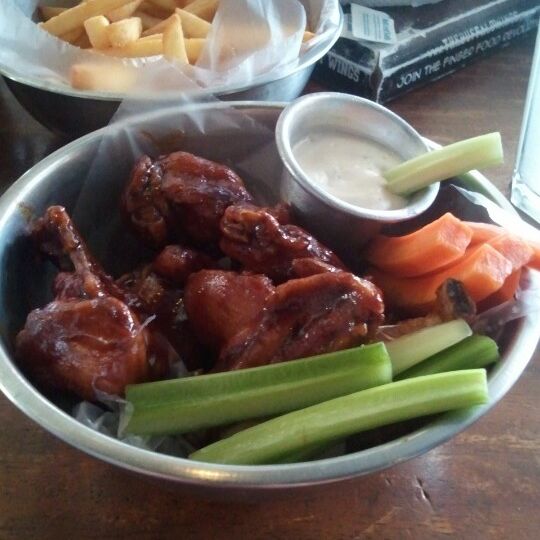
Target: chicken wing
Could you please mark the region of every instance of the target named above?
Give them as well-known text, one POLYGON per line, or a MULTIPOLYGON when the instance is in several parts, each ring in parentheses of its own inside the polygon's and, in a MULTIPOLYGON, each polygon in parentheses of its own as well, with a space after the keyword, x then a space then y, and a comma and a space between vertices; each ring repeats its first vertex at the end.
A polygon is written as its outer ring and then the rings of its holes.
POLYGON ((163 370, 169 360, 169 349, 161 337, 142 323, 139 314, 128 305, 130 298, 101 267, 92 257, 64 208, 56 206, 48 209, 43 217, 36 222, 33 233, 44 252, 65 268, 69 259, 74 267, 74 272, 62 272, 57 276, 53 288, 57 298, 44 307, 33 310, 28 316, 24 327, 16 338, 17 357, 31 378, 49 388, 67 390, 85 399, 95 399, 99 392, 123 395, 125 385, 144 381, 163 374, 163 370))
POLYGON ((168 243, 181 241, 198 246, 216 245, 219 239, 219 222, 226 208, 232 204, 243 201, 252 201, 252 197, 245 188, 242 179, 228 167, 185 152, 175 152, 154 160, 144 155, 136 164, 122 198, 122 207, 135 231, 146 241, 155 247, 163 247, 168 243))
POLYGON ((228 207, 221 220, 221 227, 222 237, 220 243, 220 247, 225 254, 242 264, 245 269, 256 273, 265 274, 277 282, 282 282, 294 276, 292 264, 295 259, 304 258, 314 258, 338 268, 345 269, 344 265, 335 254, 306 231, 298 226, 280 223, 276 217, 267 209, 258 207, 248 204, 237 204, 228 207))
POLYGON ((386 341, 397 338, 410 333, 418 331, 424 328, 437 325, 447 321, 458 319, 463 319, 472 326, 476 318, 476 305, 468 293, 463 283, 455 279, 449 278, 443 282, 437 291, 436 300, 432 312, 422 317, 413 318, 401 320, 396 324, 378 327, 377 336, 381 341, 386 341))
POLYGON ((235 272, 218 270, 203 270, 190 276, 186 286, 184 299, 186 312, 191 326, 200 341, 217 351, 231 338, 246 326, 261 317, 268 298, 275 290, 269 278, 263 275, 241 274, 235 272))
POLYGON ((330 273, 340 272, 343 270, 315 258, 301 258, 292 260, 291 269, 295 278, 300 278, 318 274, 332 272, 330 273))
POLYGON ((229 339, 221 349, 218 362, 214 369, 220 371, 252 367, 325 353, 351 347, 367 341, 383 319, 384 307, 380 291, 370 282, 343 271, 322 273, 299 279, 291 280, 279 286, 268 296, 262 311, 229 339))
MULTIPOLYGON (((53 263, 63 270, 75 270, 74 274, 70 276, 71 287, 79 287, 78 296, 91 298, 109 294, 122 298, 122 290, 117 287, 112 277, 107 274, 91 254, 68 214, 62 206, 51 206, 46 211, 43 217, 37 219, 33 225, 31 234, 40 251, 51 259, 53 263)), ((66 286, 59 283, 55 285, 55 292, 66 286)), ((69 279, 65 276, 58 281, 69 279)))
POLYGON ((153 261, 152 265, 153 271, 178 286, 183 286, 191 274, 200 270, 212 268, 216 265, 213 259, 197 251, 178 245, 169 245, 162 250, 153 261))
POLYGON ((176 284, 154 271, 154 264, 148 264, 128 274, 121 276, 117 281, 118 285, 125 290, 131 299, 129 305, 135 309, 146 313, 154 318, 148 327, 152 330, 158 330, 166 339, 189 370, 201 369, 208 364, 207 357, 207 350, 203 344, 197 340, 187 321, 184 305, 183 290, 176 284))
POLYGON ((135 314, 121 300, 108 296, 86 300, 55 300, 41 309, 35 309, 28 316, 25 326, 16 339, 17 357, 30 377, 49 389, 67 390, 84 399, 94 400, 98 391, 121 396, 127 384, 145 381, 150 378, 150 369, 147 359, 146 333, 135 314))

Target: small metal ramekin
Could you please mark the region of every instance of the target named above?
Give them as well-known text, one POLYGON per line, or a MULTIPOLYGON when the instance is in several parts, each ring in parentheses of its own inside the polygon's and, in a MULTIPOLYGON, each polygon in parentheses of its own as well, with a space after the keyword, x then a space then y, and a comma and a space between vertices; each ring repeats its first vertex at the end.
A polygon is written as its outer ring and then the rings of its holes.
POLYGON ((334 131, 356 135, 360 138, 370 139, 394 151, 405 160, 429 151, 424 139, 404 120, 386 108, 369 100, 346 94, 329 92, 305 95, 288 105, 281 114, 276 127, 276 144, 284 166, 282 182, 282 198, 291 205, 300 223, 309 223, 311 231, 322 240, 345 249, 360 247, 379 231, 383 224, 407 220, 425 211, 434 201, 439 189, 438 182, 412 195, 407 206, 401 209, 389 210, 377 210, 362 208, 339 199, 325 191, 306 176, 295 157, 294 151, 295 145, 314 132, 334 131))

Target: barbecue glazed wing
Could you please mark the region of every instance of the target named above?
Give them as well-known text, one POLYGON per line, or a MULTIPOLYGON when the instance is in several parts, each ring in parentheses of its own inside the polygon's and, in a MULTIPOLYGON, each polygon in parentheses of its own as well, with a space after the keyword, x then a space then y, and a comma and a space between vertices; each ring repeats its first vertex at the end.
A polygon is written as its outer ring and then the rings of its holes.
POLYGON ((219 236, 219 222, 226 208, 232 204, 243 201, 251 202, 252 198, 245 188, 242 180, 228 167, 185 152, 175 152, 154 160, 146 156, 142 157, 135 166, 130 180, 123 194, 122 203, 123 210, 137 233, 146 241, 155 247, 162 247, 169 243, 181 240, 194 245, 202 246, 218 244, 219 236))
POLYGON ((117 280, 117 284, 125 291, 129 292, 131 301, 129 305, 137 309, 155 317, 151 325, 152 329, 157 328, 167 339, 189 370, 201 369, 207 362, 207 351, 195 337, 187 321, 183 298, 184 294, 183 287, 189 276, 203 268, 213 268, 216 264, 214 260, 200 252, 177 245, 169 245, 164 248, 151 263, 123 276, 117 280))
POLYGON ((190 325, 199 339, 213 349, 218 350, 231 338, 246 326, 261 317, 265 308, 268 297, 274 292, 274 287, 267 276, 250 274, 241 274, 234 272, 218 270, 203 270, 190 276, 186 286, 184 299, 186 311, 190 325))
POLYGON ((315 355, 351 347, 367 341, 383 319, 384 307, 380 291, 370 282, 346 272, 329 272, 292 280, 278 286, 268 298, 263 313, 236 333, 222 348, 215 371, 223 371, 257 366, 315 355))
POLYGON ((221 227, 222 237, 220 243, 220 247, 225 254, 242 264, 246 270, 267 275, 277 282, 282 282, 294 276, 291 263, 296 259, 303 258, 314 258, 344 270, 344 265, 334 253, 319 242, 305 230, 295 225, 283 224, 267 209, 247 204, 237 204, 228 207, 221 221, 221 227))
POLYGON ((37 220, 33 233, 42 250, 65 268, 69 259, 74 267, 74 272, 62 272, 57 275, 53 288, 57 298, 43 308, 33 310, 28 316, 24 327, 16 339, 17 356, 26 371, 37 381, 50 388, 67 390, 75 393, 84 399, 95 399, 98 391, 122 395, 126 385, 147 380, 160 373, 169 359, 169 351, 161 338, 142 324, 139 314, 128 306, 130 296, 119 287, 91 256, 63 207, 48 208, 43 218, 37 220))
POLYGON ((295 278, 300 278, 323 273, 329 273, 341 272, 342 270, 320 260, 315 258, 302 258, 293 260, 291 266, 292 273, 295 278))
POLYGON ((114 281, 103 269, 90 252, 65 209, 60 206, 50 206, 42 217, 36 220, 32 229, 32 236, 40 251, 62 270, 69 270, 69 277, 59 274, 54 286, 54 293, 59 294, 66 294, 62 292, 67 286, 69 280, 72 292, 78 288, 80 292, 74 296, 91 298, 108 294, 122 298, 122 290, 117 287, 114 281), (74 269, 74 274, 70 271, 74 269))
POLYGON ((178 245, 169 245, 162 250, 153 261, 152 266, 154 272, 178 286, 183 286, 191 274, 200 270, 212 268, 215 266, 215 262, 209 257, 197 251, 178 245))
MULTIPOLYGON (((117 284, 128 293, 131 300, 129 305, 138 311, 146 313, 154 318, 149 325, 149 329, 165 336, 168 342, 189 370, 201 369, 206 363, 207 351, 195 337, 188 323, 184 308, 183 291, 179 285, 160 275, 155 270, 155 261, 117 279, 117 284)), ((185 265, 180 265, 181 269, 185 269, 185 265)), ((180 277, 176 272, 175 277, 180 277)))
POLYGON ((145 332, 135 314, 121 300, 108 296, 87 300, 55 300, 41 309, 35 309, 29 314, 24 327, 16 338, 17 356, 30 377, 50 389, 68 390, 85 399, 92 400, 96 398, 96 390, 109 394, 122 395, 127 384, 145 381, 150 378, 150 370, 147 360, 147 346, 145 332))
POLYGON ((418 331, 424 328, 437 325, 447 321, 459 319, 463 319, 470 324, 474 323, 476 316, 476 305, 468 293, 463 283, 455 279, 449 278, 443 282, 437 291, 437 297, 432 312, 423 317, 419 317, 402 320, 393 325, 378 327, 377 336, 380 340, 385 341, 418 331))

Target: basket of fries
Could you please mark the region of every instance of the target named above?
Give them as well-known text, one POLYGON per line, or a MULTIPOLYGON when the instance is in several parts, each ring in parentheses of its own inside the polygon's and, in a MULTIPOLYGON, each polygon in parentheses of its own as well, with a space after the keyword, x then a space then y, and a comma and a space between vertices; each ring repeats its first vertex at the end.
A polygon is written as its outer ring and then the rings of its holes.
POLYGON ((84 0, 9 0, 0 6, 0 69, 14 95, 32 115, 49 128, 70 135, 78 135, 106 125, 125 96, 175 101, 179 93, 197 98, 211 94, 221 99, 289 100, 299 95, 306 83, 317 60, 323 56, 339 37, 341 14, 338 0, 84 0))

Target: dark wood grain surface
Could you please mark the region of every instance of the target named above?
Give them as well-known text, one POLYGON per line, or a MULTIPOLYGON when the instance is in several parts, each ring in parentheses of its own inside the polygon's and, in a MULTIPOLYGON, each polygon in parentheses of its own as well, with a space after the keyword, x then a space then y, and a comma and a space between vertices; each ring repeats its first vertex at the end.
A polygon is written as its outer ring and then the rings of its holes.
MULTIPOLYGON (((468 430, 421 457, 372 475, 315 490, 295 492, 286 497, 254 503, 206 500, 195 495, 175 493, 94 459, 64 444, 29 420, 4 398, 0 397, 0 539, 165 539, 169 538, 300 539, 404 538, 537 539, 540 528, 540 418, 539 414, 540 362, 538 351, 523 376, 500 404, 468 430)), ((506 194, 515 155, 533 46, 532 36, 459 72, 390 103, 389 107, 412 123, 423 134, 441 144, 497 129, 502 132, 507 163, 489 175, 506 194)), ((4 84, 0 83, 0 183, 2 191, 27 169, 66 141, 49 133, 25 113, 8 92, 4 84)))

